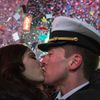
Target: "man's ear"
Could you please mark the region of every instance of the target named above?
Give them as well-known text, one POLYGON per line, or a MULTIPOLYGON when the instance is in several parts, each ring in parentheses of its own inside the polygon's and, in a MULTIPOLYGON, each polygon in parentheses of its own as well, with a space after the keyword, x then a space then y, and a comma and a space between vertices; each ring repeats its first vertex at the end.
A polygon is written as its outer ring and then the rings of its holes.
POLYGON ((73 54, 70 59, 68 63, 69 67, 69 70, 73 70, 71 71, 78 69, 80 66, 82 62, 82 56, 79 54, 73 54))

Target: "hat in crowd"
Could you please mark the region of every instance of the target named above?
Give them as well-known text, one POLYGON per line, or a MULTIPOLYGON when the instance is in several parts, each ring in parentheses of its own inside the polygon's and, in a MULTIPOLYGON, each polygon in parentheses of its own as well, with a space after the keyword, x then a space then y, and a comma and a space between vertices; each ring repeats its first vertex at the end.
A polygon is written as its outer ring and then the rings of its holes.
POLYGON ((83 47, 88 49, 95 53, 100 55, 100 33, 93 27, 85 22, 79 21, 79 20, 75 18, 71 18, 64 16, 59 16, 55 18, 52 23, 52 26, 48 42, 46 43, 40 44, 39 43, 38 48, 43 51, 47 51, 52 47, 58 47, 64 45, 75 45, 83 47))

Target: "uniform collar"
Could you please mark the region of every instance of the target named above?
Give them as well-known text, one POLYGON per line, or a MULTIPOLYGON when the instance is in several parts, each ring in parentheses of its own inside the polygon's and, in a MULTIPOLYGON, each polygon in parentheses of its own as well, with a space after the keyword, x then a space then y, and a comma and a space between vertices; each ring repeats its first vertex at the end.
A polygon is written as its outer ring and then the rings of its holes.
POLYGON ((62 97, 61 92, 57 93, 59 94, 57 95, 55 100, 57 99, 60 100, 65 100, 69 97, 76 92, 89 84, 89 82, 87 82, 75 88, 64 95, 62 97))

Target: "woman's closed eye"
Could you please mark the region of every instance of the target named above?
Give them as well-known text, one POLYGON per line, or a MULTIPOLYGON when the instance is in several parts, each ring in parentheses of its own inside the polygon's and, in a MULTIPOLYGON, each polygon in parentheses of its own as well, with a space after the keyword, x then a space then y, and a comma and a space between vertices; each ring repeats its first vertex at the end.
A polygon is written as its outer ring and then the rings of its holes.
POLYGON ((29 53, 29 56, 34 59, 36 60, 36 57, 34 53, 29 53))

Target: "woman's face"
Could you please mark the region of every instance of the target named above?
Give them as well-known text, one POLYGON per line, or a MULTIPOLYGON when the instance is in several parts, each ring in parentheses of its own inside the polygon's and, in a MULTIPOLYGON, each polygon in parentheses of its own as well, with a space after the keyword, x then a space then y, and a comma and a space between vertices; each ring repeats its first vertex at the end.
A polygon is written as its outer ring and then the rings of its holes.
POLYGON ((39 61, 36 59, 35 55, 31 50, 27 50, 24 55, 23 58, 23 63, 25 67, 25 71, 23 73, 24 76, 31 80, 40 82, 44 81, 44 77, 42 69, 41 69, 39 61))

